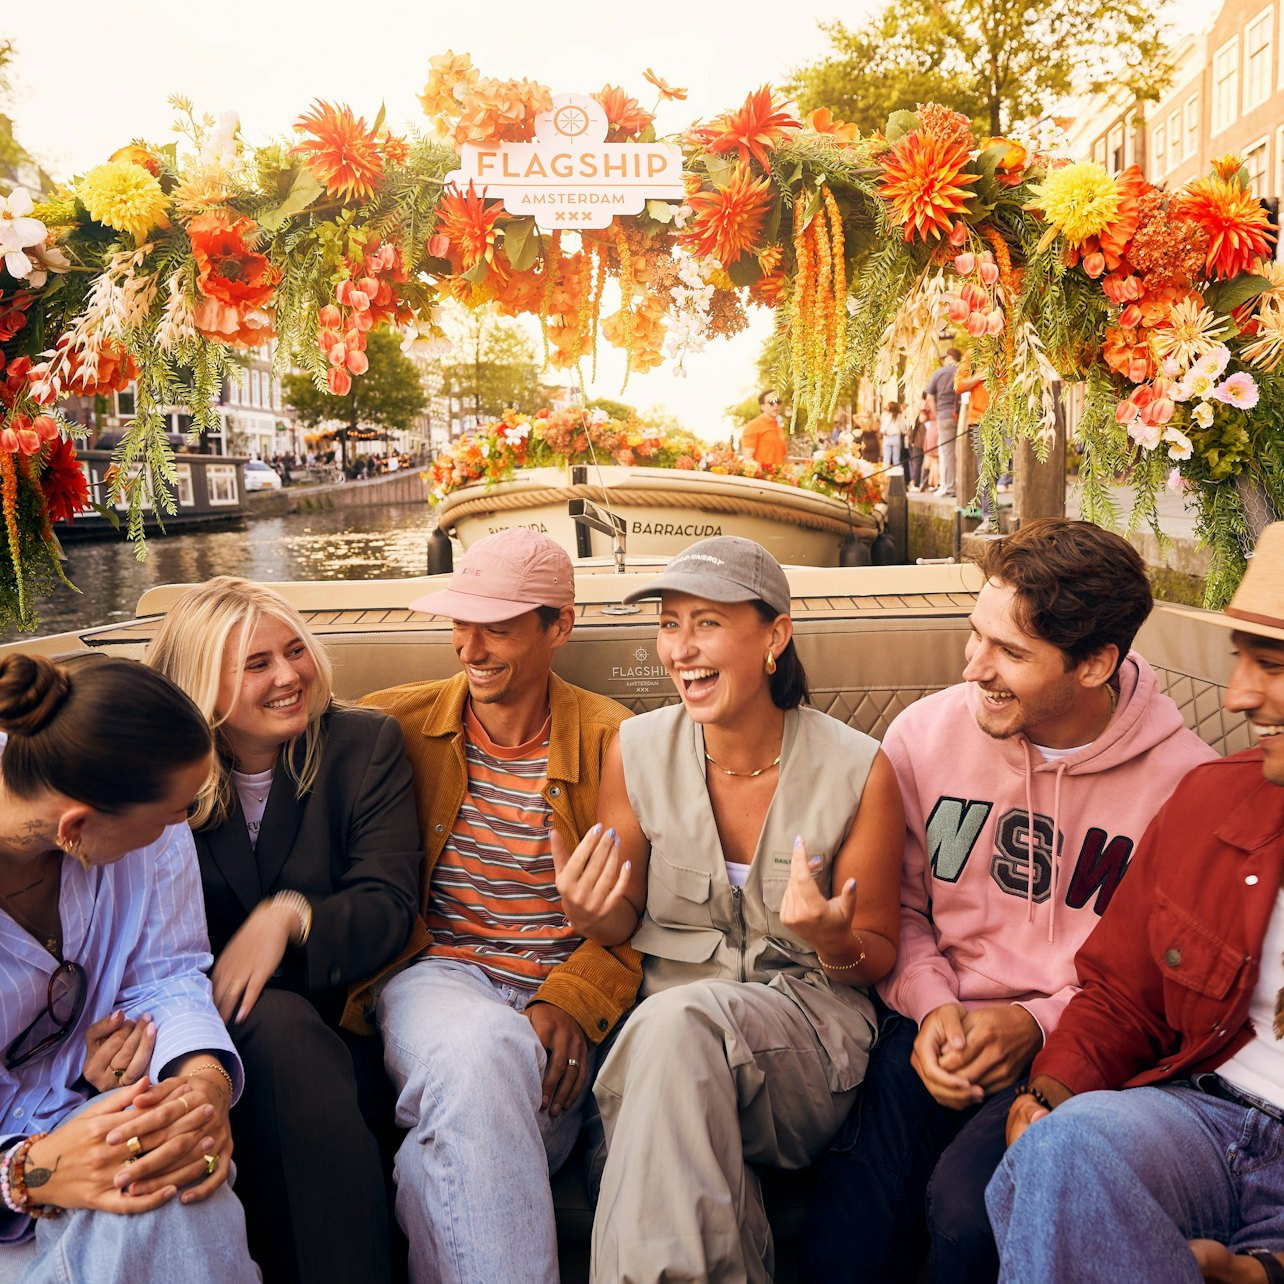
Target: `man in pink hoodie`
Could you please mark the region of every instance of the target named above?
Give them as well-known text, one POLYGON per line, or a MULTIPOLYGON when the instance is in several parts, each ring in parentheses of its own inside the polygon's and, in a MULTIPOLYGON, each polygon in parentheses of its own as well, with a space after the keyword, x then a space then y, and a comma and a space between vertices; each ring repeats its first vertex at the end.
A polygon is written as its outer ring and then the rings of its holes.
POLYGON ((973 611, 963 683, 921 700, 897 717, 883 741, 904 795, 907 825, 899 961, 878 990, 891 1009, 850 1119, 819 1168, 803 1244, 806 1276, 847 1281, 914 1281, 928 1219, 934 1280, 962 1284, 996 1279, 999 1263, 984 1206, 984 1189, 1004 1153, 1004 1124, 1014 1089, 1077 988, 1073 958, 1112 898, 1145 827, 1186 771, 1217 755, 1188 729, 1145 660, 1129 648, 1154 604, 1142 560, 1128 542, 1089 523, 1046 518, 989 547, 982 565, 986 580, 973 611))

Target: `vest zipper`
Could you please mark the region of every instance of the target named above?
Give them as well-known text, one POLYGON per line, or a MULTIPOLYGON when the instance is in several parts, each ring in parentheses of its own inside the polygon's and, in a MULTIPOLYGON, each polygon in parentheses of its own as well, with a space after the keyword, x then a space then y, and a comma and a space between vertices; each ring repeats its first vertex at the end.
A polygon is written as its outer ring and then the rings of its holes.
POLYGON ((733 885, 732 890, 739 933, 739 979, 742 983, 748 980, 746 968, 746 944, 747 930, 744 912, 743 889, 733 885))

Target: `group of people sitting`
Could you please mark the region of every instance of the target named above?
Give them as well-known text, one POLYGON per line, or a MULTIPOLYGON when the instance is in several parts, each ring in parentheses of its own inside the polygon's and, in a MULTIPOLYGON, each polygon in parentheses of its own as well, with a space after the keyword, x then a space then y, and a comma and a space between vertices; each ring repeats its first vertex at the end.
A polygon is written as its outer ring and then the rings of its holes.
POLYGON ((573 567, 563 550, 534 531, 510 529, 471 546, 448 586, 411 605, 450 619, 460 673, 337 702, 326 652, 284 598, 226 576, 188 590, 166 616, 144 660, 0 658, 0 1037, 0 1281, 396 1279, 381 1141, 395 1149, 393 1199, 413 1281, 557 1281, 558 1259, 550 1179, 594 1119, 595 1281, 771 1280, 776 1264, 758 1171, 811 1168, 801 1273, 812 1280, 916 1280, 928 1244, 933 1280, 1282 1280, 1284 1272, 1284 622, 1284 522, 1268 528, 1224 622, 1235 653, 1224 705, 1252 721, 1260 747, 1223 760, 1195 736, 1131 642, 1153 605, 1143 563, 1127 542, 1084 522, 1042 520, 987 548, 961 683, 917 701, 896 718, 882 744, 811 708, 783 570, 759 544, 724 536, 696 543, 625 600, 658 599, 658 652, 680 699, 639 717, 551 671, 575 624, 573 567))

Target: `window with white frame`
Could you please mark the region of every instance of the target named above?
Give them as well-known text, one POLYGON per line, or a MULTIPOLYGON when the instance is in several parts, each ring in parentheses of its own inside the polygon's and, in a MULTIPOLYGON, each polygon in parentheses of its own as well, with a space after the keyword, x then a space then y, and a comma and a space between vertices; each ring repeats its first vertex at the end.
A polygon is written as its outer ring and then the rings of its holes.
POLYGON ((177 482, 177 502, 180 507, 194 507, 194 493, 192 475, 192 466, 188 464, 177 464, 176 468, 177 482))
POLYGON ((1254 197, 1260 199, 1267 194, 1268 139, 1262 138, 1244 150, 1244 163, 1247 170, 1251 192, 1254 197))
POLYGON ((1107 161, 1107 150, 1105 137, 1096 140, 1093 146, 1093 160, 1104 167, 1107 161))
POLYGON ((1166 128, 1161 124, 1153 130, 1153 173, 1156 178, 1161 177, 1167 172, 1167 149, 1166 145, 1167 133, 1166 128))
POLYGON ((1284 193, 1284 125, 1277 128, 1276 139, 1277 175, 1275 190, 1278 193, 1284 193))
POLYGON ((1215 135, 1227 129, 1237 118, 1239 86, 1239 65, 1238 36, 1235 36, 1216 52, 1213 61, 1213 102, 1211 133, 1215 135))
POLYGON ((1117 124, 1110 129, 1108 137, 1108 167, 1116 173, 1124 168, 1124 128, 1122 124, 1117 124))
POLYGON ((239 499, 237 476, 237 467, 233 465, 219 465, 211 464, 206 466, 207 487, 210 506, 225 506, 237 504, 239 499))
POLYGON ((1272 35, 1274 16, 1273 11, 1269 7, 1252 20, 1244 30, 1245 53, 1244 96, 1243 108, 1246 113, 1265 102, 1270 95, 1271 88, 1272 35))
POLYGON ((1180 113, 1174 113, 1170 118, 1168 124, 1169 168, 1174 168, 1180 164, 1184 158, 1182 142, 1182 123, 1180 113))
POLYGON ((1186 138, 1185 149, 1185 157, 1192 159, 1198 155, 1199 149, 1200 123, 1200 112, 1199 95, 1195 94, 1188 98, 1184 104, 1185 134, 1186 138))

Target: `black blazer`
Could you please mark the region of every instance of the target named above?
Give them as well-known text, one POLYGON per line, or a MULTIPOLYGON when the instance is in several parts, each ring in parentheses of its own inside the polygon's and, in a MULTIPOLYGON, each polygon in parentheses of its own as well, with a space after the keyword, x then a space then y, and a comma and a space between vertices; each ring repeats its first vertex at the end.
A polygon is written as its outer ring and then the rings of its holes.
MULTIPOLYGON (((372 709, 331 709, 323 717, 324 738, 319 771, 309 793, 297 799, 295 783, 280 766, 274 775, 256 846, 252 849, 240 802, 233 793, 234 809, 225 824, 195 834, 212 949, 216 957, 259 902, 281 890, 305 894, 314 911, 311 932, 304 947, 290 946, 271 984, 309 995, 330 1024, 338 1025, 349 983, 373 974, 405 947, 417 911, 422 857, 411 769, 398 722, 372 709)), ((295 746, 296 762, 302 759, 302 744, 295 746)))

